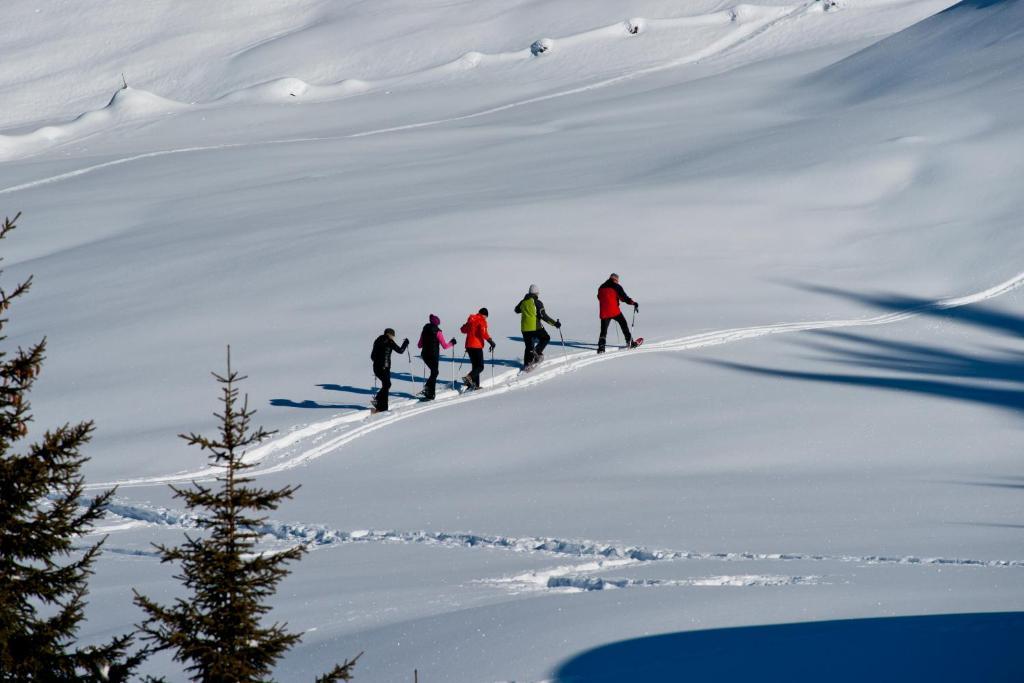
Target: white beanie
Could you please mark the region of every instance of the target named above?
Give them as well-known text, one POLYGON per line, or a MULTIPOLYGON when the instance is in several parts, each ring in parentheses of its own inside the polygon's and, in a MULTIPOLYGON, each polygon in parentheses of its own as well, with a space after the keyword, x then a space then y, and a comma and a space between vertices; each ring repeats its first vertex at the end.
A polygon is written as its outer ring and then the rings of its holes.
POLYGON ((535 284, 531 284, 528 290, 529 294, 537 294, 539 293, 539 289, 537 285, 535 284))

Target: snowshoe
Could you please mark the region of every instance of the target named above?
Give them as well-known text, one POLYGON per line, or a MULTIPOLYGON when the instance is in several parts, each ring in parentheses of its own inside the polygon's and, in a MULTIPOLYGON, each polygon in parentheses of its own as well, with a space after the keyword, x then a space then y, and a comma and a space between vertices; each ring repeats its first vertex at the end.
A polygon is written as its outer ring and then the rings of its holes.
POLYGON ((644 337, 640 337, 631 341, 628 347, 630 349, 634 349, 642 345, 644 341, 644 337))

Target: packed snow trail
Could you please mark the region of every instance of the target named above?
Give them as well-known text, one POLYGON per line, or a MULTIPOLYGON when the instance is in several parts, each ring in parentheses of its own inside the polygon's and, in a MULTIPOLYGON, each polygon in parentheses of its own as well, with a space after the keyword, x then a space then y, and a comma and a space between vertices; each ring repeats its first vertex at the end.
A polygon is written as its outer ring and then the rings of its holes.
MULTIPOLYGON (((521 374, 517 368, 496 375, 494 379, 482 378, 483 390, 461 394, 451 389, 439 392, 436 400, 424 403, 415 400, 397 401, 391 411, 371 416, 362 411, 346 413, 328 420, 307 425, 245 453, 244 459, 249 465, 267 464, 247 470, 247 476, 260 476, 288 470, 333 452, 359 438, 400 421, 454 405, 488 398, 541 383, 594 364, 642 354, 695 350, 779 334, 882 325, 903 321, 931 311, 951 310, 992 299, 1010 292, 1024 285, 1024 271, 999 284, 974 294, 937 300, 895 312, 864 318, 771 324, 706 332, 676 339, 647 343, 631 351, 620 350, 602 354, 586 351, 552 358, 528 374, 521 374), (302 445, 308 440, 312 442, 308 447, 302 445)), ((86 489, 159 485, 214 478, 220 473, 220 468, 208 467, 197 471, 121 480, 87 485, 86 489)))
POLYGON ((520 100, 462 115, 335 136, 306 137, 188 147, 147 152, 109 161, 0 189, 0 195, 10 194, 71 179, 108 168, 146 159, 200 152, 264 146, 308 143, 361 138, 396 132, 414 130, 474 119, 533 104, 604 88, 633 79, 705 60, 731 50, 763 33, 779 23, 808 11, 817 4, 817 0, 810 0, 794 7, 780 7, 778 13, 769 13, 766 18, 738 24, 735 31, 690 55, 581 86, 520 100))

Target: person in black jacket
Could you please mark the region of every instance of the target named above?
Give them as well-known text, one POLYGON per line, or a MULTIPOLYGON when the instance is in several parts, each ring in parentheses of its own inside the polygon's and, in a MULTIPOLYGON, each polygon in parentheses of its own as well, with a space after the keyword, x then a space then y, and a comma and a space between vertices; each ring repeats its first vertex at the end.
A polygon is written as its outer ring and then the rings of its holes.
POLYGON ((381 382, 381 388, 373 399, 372 404, 374 412, 388 411, 389 392, 391 385, 390 371, 392 352, 404 353, 409 345, 408 337, 404 340, 401 346, 397 345, 394 339, 396 332, 391 328, 387 328, 382 335, 375 339, 370 356, 372 361, 374 374, 381 382))

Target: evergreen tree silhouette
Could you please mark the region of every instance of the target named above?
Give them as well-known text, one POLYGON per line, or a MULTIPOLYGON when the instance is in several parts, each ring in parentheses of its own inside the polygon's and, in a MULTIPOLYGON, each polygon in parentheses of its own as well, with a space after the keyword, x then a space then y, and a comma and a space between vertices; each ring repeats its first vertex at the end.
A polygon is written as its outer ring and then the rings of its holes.
MULTIPOLYGON (((76 540, 89 533, 115 491, 109 490, 88 501, 83 500, 84 480, 80 470, 88 458, 80 453, 93 434, 93 422, 66 424, 43 434, 41 441, 28 445, 24 453, 14 451, 19 442, 27 437, 32 418, 27 397, 41 372, 46 348, 45 338, 24 349, 19 347, 13 354, 0 349, 0 681, 125 681, 146 656, 145 650, 128 655, 133 640, 131 635, 119 636, 103 646, 77 647, 77 633, 84 616, 88 581, 104 540, 82 549, 74 545, 76 540)), ((30 290, 31 276, 8 291, 0 289, 0 342, 5 341, 9 312, 14 302, 30 290)), ((20 214, 0 224, 0 240, 6 238, 16 227, 20 214)))
MULTIPOLYGON (((248 408, 248 397, 240 398, 237 384, 246 379, 231 367, 231 354, 228 346, 226 374, 212 373, 221 388, 218 436, 211 438, 194 433, 179 435, 190 444, 208 453, 211 464, 221 470, 213 487, 194 482, 188 488, 171 487, 176 498, 182 499, 188 509, 197 512, 202 536, 187 536, 184 544, 178 547, 156 546, 163 562, 180 563, 181 573, 175 577, 188 589, 188 594, 165 607, 136 592, 135 602, 146 612, 147 618, 139 627, 142 637, 153 644, 155 650, 174 650, 174 660, 183 663, 195 680, 224 683, 268 682, 273 666, 302 636, 288 631, 286 623, 263 624, 263 618, 270 610, 267 600, 274 594, 280 581, 291 572, 287 565, 300 559, 307 550, 301 544, 280 552, 261 552, 255 547, 260 535, 254 530, 267 520, 265 514, 293 495, 298 487, 292 486, 271 490, 251 486, 253 480, 243 475, 251 465, 242 460, 246 450, 274 433, 250 424, 255 411, 248 408)), ((358 655, 318 678, 317 682, 350 681, 358 655)))

